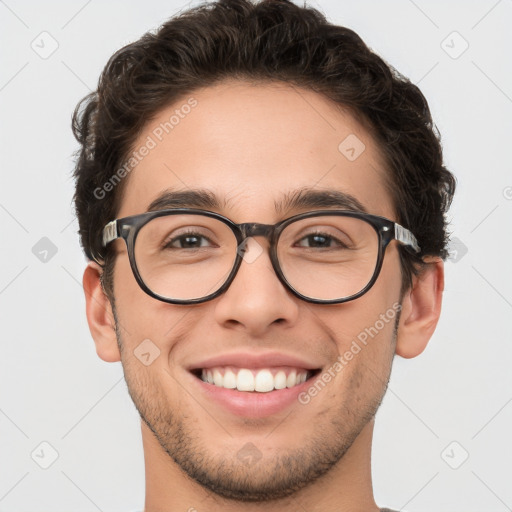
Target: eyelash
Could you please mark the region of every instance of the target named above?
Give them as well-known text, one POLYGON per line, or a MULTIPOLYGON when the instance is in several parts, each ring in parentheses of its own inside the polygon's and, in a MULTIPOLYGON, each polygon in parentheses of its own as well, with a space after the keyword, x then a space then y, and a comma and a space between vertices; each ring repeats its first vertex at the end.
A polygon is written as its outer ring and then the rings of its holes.
MULTIPOLYGON (((180 234, 174 237, 169 240, 164 241, 162 245, 162 249, 187 249, 183 247, 170 247, 173 242, 180 240, 193 236, 198 238, 207 240, 211 243, 213 243, 209 238, 202 234, 192 230, 180 234)), ((202 246, 198 247, 193 248, 195 249, 203 247, 202 246)))
POLYGON ((322 237, 328 240, 335 241, 339 247, 347 248, 348 246, 335 237, 327 233, 320 231, 316 231, 314 232, 308 233, 300 238, 299 241, 301 241, 309 237, 313 237, 318 236, 322 237))
MULTIPOLYGON (((188 237, 194 237, 206 240, 210 243, 213 243, 209 238, 202 234, 195 231, 188 231, 170 239, 162 244, 164 249, 187 249, 183 247, 171 247, 171 243, 172 244, 177 241, 182 240, 188 237)), ((315 231, 306 234, 301 237, 298 241, 299 242, 308 238, 318 236, 323 237, 328 240, 336 242, 338 247, 348 248, 348 246, 333 236, 327 233, 320 231, 315 231)), ((195 247, 192 249, 197 249, 203 247, 201 244, 199 247, 195 247)))

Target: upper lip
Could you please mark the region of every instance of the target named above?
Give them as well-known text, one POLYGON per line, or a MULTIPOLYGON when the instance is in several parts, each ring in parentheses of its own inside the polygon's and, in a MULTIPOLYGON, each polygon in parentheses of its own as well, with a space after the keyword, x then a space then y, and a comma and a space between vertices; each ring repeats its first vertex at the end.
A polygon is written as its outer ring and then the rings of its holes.
POLYGON ((309 370, 314 370, 318 369, 322 366, 297 356, 275 352, 269 352, 260 354, 256 354, 247 352, 233 352, 212 357, 193 364, 188 367, 188 371, 224 366, 232 366, 240 368, 252 369, 261 368, 269 368, 282 366, 286 366, 309 370))

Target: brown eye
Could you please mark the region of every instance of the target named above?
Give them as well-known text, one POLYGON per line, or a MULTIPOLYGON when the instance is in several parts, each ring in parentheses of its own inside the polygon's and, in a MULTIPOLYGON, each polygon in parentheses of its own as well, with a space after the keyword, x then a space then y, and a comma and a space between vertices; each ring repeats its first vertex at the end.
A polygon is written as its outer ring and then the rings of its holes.
POLYGON ((188 232, 190 233, 185 233, 171 239, 164 243, 164 249, 194 249, 203 247, 207 247, 212 245, 210 240, 202 234, 193 232, 188 232))
POLYGON ((341 242, 335 238, 327 234, 323 233, 312 233, 302 238, 297 245, 301 247, 316 248, 330 248, 336 246, 346 248, 346 245, 341 242))

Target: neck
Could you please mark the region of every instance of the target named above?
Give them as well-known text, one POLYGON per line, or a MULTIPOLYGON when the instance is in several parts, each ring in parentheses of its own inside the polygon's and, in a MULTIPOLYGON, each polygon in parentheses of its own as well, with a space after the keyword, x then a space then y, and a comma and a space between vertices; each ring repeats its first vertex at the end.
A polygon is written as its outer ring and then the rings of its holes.
POLYGON ((379 512, 373 497, 371 473, 371 451, 374 423, 373 418, 364 428, 342 458, 328 473, 305 488, 282 500, 267 502, 251 503, 227 500, 210 492, 188 477, 161 447, 158 441, 145 423, 141 421, 145 463, 146 483, 145 512, 172 512, 176 511, 191 512, 262 512, 279 510, 285 512, 300 510, 321 510, 325 512, 379 512))

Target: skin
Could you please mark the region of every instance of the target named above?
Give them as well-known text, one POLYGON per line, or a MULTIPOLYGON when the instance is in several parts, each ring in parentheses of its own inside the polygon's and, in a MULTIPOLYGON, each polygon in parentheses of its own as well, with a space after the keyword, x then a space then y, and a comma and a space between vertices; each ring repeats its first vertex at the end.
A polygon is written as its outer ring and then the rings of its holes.
MULTIPOLYGON (((224 294, 206 303, 191 306, 173 305, 155 300, 142 291, 133 277, 123 240, 114 241, 118 255, 114 273, 115 321, 112 306, 100 285, 101 268, 91 261, 83 274, 88 320, 99 358, 110 362, 121 361, 131 396, 140 413, 146 472, 145 512, 182 511, 367 511, 379 511, 373 497, 370 460, 375 413, 385 392, 395 354, 409 359, 424 351, 439 319, 444 281, 442 260, 434 258, 405 294, 396 334, 390 321, 308 405, 297 403, 277 414, 255 420, 235 416, 205 398, 191 382, 191 375, 184 369, 196 360, 239 349, 255 353, 272 349, 309 359, 328 369, 365 327, 371 326, 400 299, 401 274, 396 241, 388 246, 380 276, 370 292, 351 302, 329 306, 306 303, 288 292, 272 270, 264 238, 255 238, 264 250, 251 264, 244 261, 234 281, 224 294), (150 366, 143 365, 132 353, 148 337, 160 349, 160 354, 150 366), (248 467, 236 454, 249 442, 263 455, 260 460, 248 467)), ((227 202, 219 212, 236 222, 275 223, 298 212, 275 212, 274 200, 297 188, 335 189, 354 195, 369 212, 396 220, 391 198, 385 187, 385 169, 379 150, 367 131, 353 118, 316 93, 278 83, 253 85, 229 80, 193 93, 199 104, 149 153, 127 178, 118 218, 143 212, 164 189, 207 188, 227 202), (364 152, 352 163, 338 151, 338 144, 353 133, 367 146, 364 152)), ((145 128, 134 147, 139 147, 159 124, 168 119, 178 104, 163 109, 145 128)))

